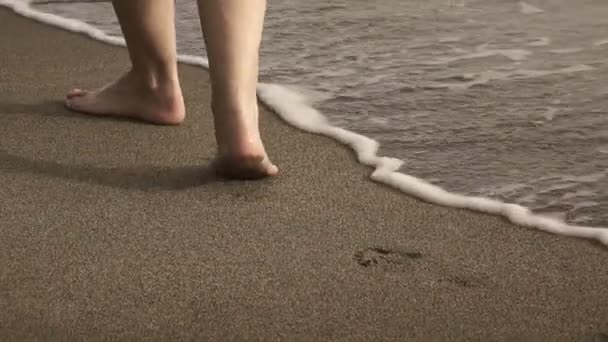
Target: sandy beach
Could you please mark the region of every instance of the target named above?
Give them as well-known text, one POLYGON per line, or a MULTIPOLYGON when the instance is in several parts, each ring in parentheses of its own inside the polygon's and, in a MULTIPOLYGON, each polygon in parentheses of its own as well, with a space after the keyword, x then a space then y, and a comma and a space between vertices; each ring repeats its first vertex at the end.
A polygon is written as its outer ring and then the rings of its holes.
POLYGON ((60 99, 70 87, 95 87, 111 80, 129 67, 125 48, 113 47, 14 15, 11 11, 0 7, 0 286, 0 341, 194 340, 207 341, 277 340, 286 341, 601 341, 601 334, 608 334, 608 253, 605 246, 585 240, 561 237, 513 225, 502 218, 424 203, 369 180, 370 169, 358 165, 351 150, 329 139, 294 129, 266 110, 261 112, 262 132, 270 155, 282 169, 277 179, 254 182, 223 182, 208 176, 208 166, 215 152, 209 103, 209 79, 205 70, 181 64, 180 74, 188 111, 186 122, 179 127, 164 127, 123 120, 95 118, 68 112, 60 99))

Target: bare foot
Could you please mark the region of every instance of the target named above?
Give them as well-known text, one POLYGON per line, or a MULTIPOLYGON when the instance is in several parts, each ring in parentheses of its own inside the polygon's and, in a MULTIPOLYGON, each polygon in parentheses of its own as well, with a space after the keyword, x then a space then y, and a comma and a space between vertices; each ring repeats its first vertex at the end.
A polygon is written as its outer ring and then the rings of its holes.
POLYGON ((245 111, 222 110, 217 106, 212 105, 214 114, 216 140, 218 145, 218 156, 214 163, 214 168, 220 176, 231 179, 259 179, 277 175, 279 171, 276 165, 273 164, 268 157, 260 137, 258 126, 258 109, 257 104, 250 106, 250 109, 245 111))
POLYGON ((266 157, 261 156, 257 157, 244 157, 234 158, 218 156, 214 163, 214 170, 219 176, 229 179, 239 179, 248 180, 259 179, 277 175, 278 173, 278 168, 266 157))
POLYGON ((143 82, 132 72, 128 72, 115 82, 97 90, 89 91, 75 89, 68 93, 65 100, 66 107, 71 110, 93 115, 122 117, 136 119, 156 124, 167 125, 175 125, 181 123, 185 118, 185 107, 180 87, 177 81, 150 87, 143 82))

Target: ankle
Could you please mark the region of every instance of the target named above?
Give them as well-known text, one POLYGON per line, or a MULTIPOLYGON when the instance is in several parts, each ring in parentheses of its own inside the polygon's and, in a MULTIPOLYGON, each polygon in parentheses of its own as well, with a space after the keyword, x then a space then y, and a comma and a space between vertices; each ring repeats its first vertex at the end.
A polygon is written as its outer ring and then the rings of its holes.
POLYGON ((224 116, 228 115, 232 117, 250 117, 254 116, 257 117, 258 108, 257 99, 255 93, 251 96, 240 96, 237 94, 230 95, 226 94, 218 94, 218 92, 212 92, 211 101, 211 108, 213 112, 224 116))
POLYGON ((260 161, 265 158, 266 154, 263 144, 259 141, 252 141, 248 142, 242 141, 223 141, 217 145, 217 153, 218 157, 224 160, 233 162, 246 161, 260 161))
POLYGON ((228 107, 223 107, 212 103, 211 106, 213 114, 213 119, 216 135, 218 137, 231 142, 241 144, 251 144, 260 141, 258 122, 257 108, 251 109, 228 107))
POLYGON ((163 70, 142 70, 133 68, 128 72, 128 77, 134 78, 136 83, 144 90, 156 92, 158 91, 179 90, 179 81, 176 67, 174 68, 163 70))

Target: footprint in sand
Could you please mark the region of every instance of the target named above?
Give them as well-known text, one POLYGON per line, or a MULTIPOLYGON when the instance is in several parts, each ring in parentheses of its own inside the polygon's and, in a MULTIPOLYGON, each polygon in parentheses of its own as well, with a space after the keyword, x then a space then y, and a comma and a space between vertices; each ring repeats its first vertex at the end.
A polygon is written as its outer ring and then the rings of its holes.
POLYGON ((385 269, 405 268, 414 261, 423 257, 422 253, 416 252, 403 252, 380 248, 367 248, 356 252, 354 258, 358 264, 364 267, 378 267, 385 269))
MULTIPOLYGON (((416 264, 431 261, 423 260, 424 256, 422 253, 415 251, 399 251, 383 248, 371 247, 357 251, 354 256, 355 261, 361 266, 367 268, 377 268, 385 271, 398 272, 412 271, 414 268, 418 268, 416 264)), ((447 269, 438 264, 433 267, 437 272, 430 277, 436 279, 429 282, 430 285, 458 286, 458 287, 471 289, 488 287, 490 282, 487 276, 483 275, 463 274, 451 275, 441 271, 447 269)), ((415 271, 420 271, 420 268, 415 271)))

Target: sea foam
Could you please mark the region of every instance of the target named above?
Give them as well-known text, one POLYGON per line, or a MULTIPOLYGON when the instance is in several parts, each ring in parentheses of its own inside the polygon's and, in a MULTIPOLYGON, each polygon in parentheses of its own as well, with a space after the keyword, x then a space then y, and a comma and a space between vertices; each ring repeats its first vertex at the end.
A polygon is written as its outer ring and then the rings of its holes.
MULTIPOLYGON (((310 106, 300 94, 280 85, 260 83, 257 90, 260 100, 275 111, 284 121, 304 131, 328 136, 351 147, 355 152, 360 163, 374 168, 370 179, 391 186, 403 192, 428 202, 450 207, 460 208, 502 216, 518 225, 529 227, 556 234, 597 240, 608 247, 608 228, 571 225, 557 219, 535 214, 525 207, 488 198, 467 196, 449 192, 423 180, 397 171, 405 162, 394 158, 384 157, 377 155, 379 143, 365 136, 331 125, 322 113, 310 106)), ((62 17, 33 9, 30 5, 31 1, 19 0, 0 0, 0 6, 7 6, 20 15, 71 31, 85 34, 95 39, 114 45, 125 46, 124 38, 110 36, 101 30, 81 21, 62 17)), ((208 59, 199 56, 179 55, 179 62, 208 68, 208 59)), ((538 13, 542 10, 532 10, 531 6, 523 3, 522 10, 528 13, 538 13)))

